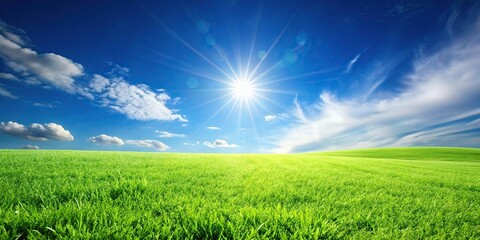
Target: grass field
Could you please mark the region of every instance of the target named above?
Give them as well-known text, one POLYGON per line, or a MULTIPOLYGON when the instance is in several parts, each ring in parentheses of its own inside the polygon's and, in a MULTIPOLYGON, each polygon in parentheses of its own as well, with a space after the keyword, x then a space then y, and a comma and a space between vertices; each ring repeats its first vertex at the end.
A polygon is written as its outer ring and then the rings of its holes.
POLYGON ((402 239, 480 239, 480 149, 448 148, 396 148, 284 155, 226 154, 190 154, 156 153, 0 150, 0 239, 30 238, 101 239, 149 239, 153 238, 194 239, 214 238, 241 239, 261 238, 296 239, 402 239))

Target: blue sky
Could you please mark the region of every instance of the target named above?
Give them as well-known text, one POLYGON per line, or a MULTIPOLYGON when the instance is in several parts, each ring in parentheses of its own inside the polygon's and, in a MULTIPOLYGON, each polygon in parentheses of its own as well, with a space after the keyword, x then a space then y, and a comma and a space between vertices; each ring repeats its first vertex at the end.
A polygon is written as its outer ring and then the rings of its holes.
POLYGON ((0 13, 0 148, 80 149, 103 150, 194 152, 303 152, 336 149, 397 146, 480 146, 480 39, 479 4, 473 1, 352 1, 339 3, 334 1, 257 1, 211 0, 202 1, 8 1, 2 4, 0 13))

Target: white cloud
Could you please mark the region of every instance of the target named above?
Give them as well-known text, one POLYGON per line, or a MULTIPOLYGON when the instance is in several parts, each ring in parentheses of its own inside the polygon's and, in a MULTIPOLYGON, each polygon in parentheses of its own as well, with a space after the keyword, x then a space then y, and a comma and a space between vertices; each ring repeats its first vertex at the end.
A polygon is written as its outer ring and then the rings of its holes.
POLYGON ((68 130, 64 129, 61 125, 54 123, 50 123, 44 124, 34 123, 27 127, 22 124, 10 121, 6 123, 1 121, 0 125, 0 131, 7 134, 28 139, 28 140, 39 141, 55 140, 66 141, 72 141, 75 139, 68 130))
POLYGON ((0 96, 1 96, 14 99, 18 99, 19 98, 11 93, 11 92, 4 88, 0 85, 0 96))
POLYGON ((144 147, 154 148, 160 151, 164 151, 170 148, 170 147, 163 143, 159 141, 155 140, 126 140, 126 144, 137 145, 135 146, 144 147))
MULTIPOLYGON (((405 87, 400 93, 381 98, 377 96, 376 100, 360 99, 338 99, 333 95, 327 92, 321 94, 320 101, 304 109, 296 100, 295 109, 297 119, 297 124, 283 130, 276 143, 278 152, 288 152, 311 151, 325 149, 334 149, 391 146, 424 145, 440 145, 479 146, 480 138, 476 132, 480 127, 480 77, 480 39, 475 37, 459 39, 453 44, 436 53, 415 61, 413 70, 405 79, 405 87), (303 109, 309 110, 305 115, 303 109)), ((478 33, 480 29, 477 25, 473 32, 478 33)), ((370 94, 374 91, 368 90, 365 94, 370 94)))
POLYGON ((265 117, 264 115, 264 119, 266 122, 270 122, 273 121, 279 117, 275 115, 266 115, 265 117))
POLYGON ((210 126, 205 128, 208 130, 221 130, 221 128, 214 126, 210 126))
POLYGON ((170 109, 166 106, 171 98, 164 92, 156 93, 150 90, 148 86, 144 84, 132 85, 122 78, 120 77, 108 79, 99 75, 95 75, 90 84, 93 93, 103 107, 107 107, 125 115, 131 119, 142 120, 153 120, 172 121, 177 120, 183 122, 187 122, 184 116, 177 114, 175 109, 170 109))
POLYGON ((96 74, 94 74, 93 78, 92 78, 90 83, 89 86, 91 90, 92 91, 96 93, 100 93, 106 90, 107 88, 110 84, 110 80, 100 75, 96 74))
POLYGON ((67 92, 72 93, 76 92, 75 82, 74 78, 83 75, 83 66, 67 58, 53 53, 40 54, 29 48, 23 47, 17 43, 6 37, 4 31, 0 36, 0 56, 10 68, 10 69, 19 73, 26 77, 27 76, 35 77, 47 84, 67 92))
POLYGON ((56 106, 54 104, 46 103, 33 103, 33 106, 38 107, 53 108, 56 106))
POLYGON ((130 69, 111 62, 108 62, 108 65, 111 66, 111 69, 107 74, 112 77, 120 76, 125 77, 129 76, 130 69))
POLYGON ((203 144, 208 147, 211 148, 235 148, 239 146, 235 144, 230 144, 225 140, 220 139, 216 139, 213 143, 208 141, 205 141, 203 144))
POLYGON ((105 134, 102 134, 100 135, 92 137, 91 137, 87 140, 98 145, 117 145, 119 146, 124 145, 124 141, 122 139, 115 136, 109 136, 105 134))
POLYGON ((178 134, 172 133, 165 131, 161 131, 157 130, 154 132, 159 133, 159 136, 157 137, 164 138, 181 137, 185 137, 185 134, 178 134))
MULTIPOLYGON (((167 107, 167 103, 173 105, 181 99, 177 98, 172 99, 165 91, 157 92, 152 91, 147 85, 143 84, 133 85, 123 78, 128 75, 129 69, 115 64, 111 63, 112 69, 108 74, 111 78, 106 78, 95 73, 88 86, 83 86, 76 82, 74 78, 84 75, 83 66, 69 59, 54 53, 49 53, 41 54, 25 46, 26 38, 22 38, 24 32, 12 26, 6 24, 0 21, 0 58, 4 60, 5 64, 10 70, 14 71, 17 76, 7 73, 0 73, 0 78, 12 79, 12 80, 20 78, 23 82, 33 85, 41 85, 45 88, 49 88, 54 87, 72 94, 76 94, 90 100, 94 100, 102 106, 126 115, 129 118, 139 120, 152 120, 188 122, 184 115, 176 114, 178 110, 167 107)), ((16 97, 4 88, 0 88, 0 95, 12 98, 16 97)))
POLYGON ((289 118, 289 115, 285 113, 280 113, 282 114, 272 115, 268 115, 264 116, 264 120, 267 122, 272 122, 277 120, 281 120, 289 118))
POLYGON ((41 149, 37 146, 35 145, 26 144, 28 145, 22 145, 22 149, 31 149, 36 150, 41 149))

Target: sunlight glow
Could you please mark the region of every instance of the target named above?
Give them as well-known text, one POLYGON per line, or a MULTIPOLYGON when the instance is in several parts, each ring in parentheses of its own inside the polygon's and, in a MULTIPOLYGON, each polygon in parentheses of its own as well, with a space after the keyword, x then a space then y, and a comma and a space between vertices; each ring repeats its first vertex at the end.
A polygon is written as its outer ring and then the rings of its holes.
POLYGON ((252 82, 249 81, 244 79, 240 79, 235 81, 234 82, 231 90, 233 94, 236 98, 239 98, 244 100, 249 99, 253 97, 255 93, 255 89, 252 83, 252 82))
MULTIPOLYGON (((211 93, 216 91, 223 92, 222 96, 214 97, 194 107, 195 108, 202 107, 216 101, 222 101, 220 108, 216 111, 206 120, 206 124, 212 119, 226 109, 230 108, 226 116, 225 122, 237 111, 239 124, 247 113, 256 133, 256 128, 255 119, 263 119, 264 114, 261 112, 270 112, 269 107, 262 102, 266 102, 282 109, 285 107, 279 105, 273 100, 266 96, 271 93, 292 94, 290 91, 280 91, 268 88, 269 84, 318 74, 323 72, 317 71, 295 76, 276 77, 272 78, 269 74, 280 68, 285 61, 285 57, 271 63, 266 60, 270 56, 298 13, 298 11, 291 17, 270 45, 264 49, 256 49, 256 44, 261 16, 261 7, 257 14, 252 36, 249 47, 246 62, 242 62, 242 49, 232 42, 232 49, 236 62, 231 60, 223 47, 215 42, 214 36, 208 33, 208 29, 202 21, 199 31, 214 41, 211 43, 207 43, 214 51, 215 58, 195 47, 188 39, 181 36, 171 28, 159 20, 158 23, 163 29, 216 71, 204 71, 190 67, 188 63, 180 61, 176 58, 156 51, 153 52, 163 58, 173 62, 156 61, 157 63, 171 67, 193 75, 192 77, 187 80, 186 85, 189 89, 201 92, 211 93), (201 89, 199 80, 195 81, 196 77, 211 80, 226 86, 214 89, 201 89), (267 63, 272 65, 261 67, 267 63)), ((294 54, 306 44, 305 36, 302 35, 297 46, 288 52, 294 54)))

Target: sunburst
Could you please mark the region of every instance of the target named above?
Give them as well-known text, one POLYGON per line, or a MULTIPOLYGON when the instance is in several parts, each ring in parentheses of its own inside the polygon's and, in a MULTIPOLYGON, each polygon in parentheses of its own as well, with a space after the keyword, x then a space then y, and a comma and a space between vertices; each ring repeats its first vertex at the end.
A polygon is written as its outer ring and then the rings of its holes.
POLYGON ((235 79, 231 85, 230 91, 233 96, 233 97, 239 99, 243 101, 247 101, 252 99, 258 94, 254 84, 253 82, 246 79, 235 79))

